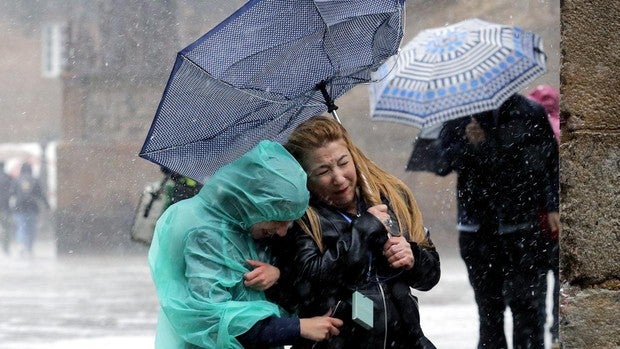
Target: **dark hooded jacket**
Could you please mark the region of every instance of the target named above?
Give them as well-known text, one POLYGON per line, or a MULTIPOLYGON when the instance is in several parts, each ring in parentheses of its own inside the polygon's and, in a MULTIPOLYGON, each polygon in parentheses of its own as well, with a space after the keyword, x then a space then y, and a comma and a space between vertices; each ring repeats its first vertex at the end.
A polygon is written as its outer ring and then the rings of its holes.
POLYGON ((9 194, 13 200, 13 210, 17 213, 35 215, 39 213, 41 203, 45 207, 49 207, 49 204, 45 196, 39 180, 33 176, 31 164, 27 163, 24 163, 21 168, 20 174, 16 179, 12 181, 9 194))
POLYGON ((465 128, 471 118, 464 118, 446 123, 439 136, 441 152, 438 174, 446 175, 452 171, 458 172, 457 189, 459 231, 475 231, 482 223, 495 224, 500 233, 508 233, 531 228, 538 222, 538 215, 541 210, 550 212, 559 210, 559 156, 553 132, 548 122, 544 108, 540 105, 520 95, 514 94, 497 110, 474 115, 485 132, 486 140, 477 146, 470 144, 465 137, 465 128))

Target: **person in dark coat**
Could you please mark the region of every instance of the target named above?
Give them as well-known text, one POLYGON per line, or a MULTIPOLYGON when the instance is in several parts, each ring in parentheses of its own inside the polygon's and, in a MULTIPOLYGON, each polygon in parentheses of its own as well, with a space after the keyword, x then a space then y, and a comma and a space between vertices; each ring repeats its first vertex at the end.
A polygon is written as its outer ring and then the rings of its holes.
POLYGON ((293 348, 435 348, 425 336, 420 326, 417 299, 410 288, 426 291, 436 285, 440 277, 439 256, 423 226, 422 217, 411 191, 399 180, 377 166, 354 145, 344 127, 330 117, 313 117, 296 128, 290 136, 285 146, 302 165, 308 176, 308 188, 311 194, 310 206, 306 214, 292 226, 290 248, 280 248, 279 256, 294 256, 294 260, 279 263, 292 266, 289 271, 281 267, 282 273, 291 275, 297 298, 297 310, 300 316, 313 316, 330 312, 344 321, 340 335, 322 343, 302 341, 293 348), (355 307, 352 299, 355 292, 369 299, 372 313, 365 321, 361 320, 365 308, 355 307))
MULTIPOLYGON (((540 216, 543 233, 544 250, 549 254, 548 258, 544 260, 540 268, 543 277, 541 287, 541 313, 546 315, 546 304, 547 288, 546 275, 550 270, 553 275, 552 310, 552 315, 553 321, 549 329, 552 339, 552 343, 557 346, 559 342, 559 306, 560 290, 559 267, 559 229, 554 230, 548 225, 546 210, 542 210, 540 216)), ((528 98, 542 105, 547 113, 548 120, 554 132, 556 140, 559 146, 561 134, 559 110, 560 112, 560 95, 558 90, 552 86, 548 85, 540 85, 528 94, 528 98)))
POLYGON ((10 192, 11 199, 13 203, 13 218, 15 223, 16 229, 15 233, 17 242, 20 244, 20 254, 26 256, 32 256, 38 225, 38 221, 41 204, 49 209, 49 204, 38 179, 33 176, 32 168, 29 163, 24 163, 20 170, 20 175, 13 181, 10 192))
POLYGON ((554 137, 543 107, 515 93, 497 109, 446 123, 439 136, 441 155, 437 171, 438 175, 446 175, 453 171, 457 173, 458 224, 460 253, 465 263, 478 307, 479 317, 479 348, 507 348, 503 320, 506 305, 510 306, 513 317, 513 342, 515 348, 544 348, 544 317, 540 313, 539 287, 541 283, 541 275, 538 271, 538 261, 546 255, 542 250, 539 216, 541 208, 546 212, 549 225, 559 230, 559 159, 554 137))

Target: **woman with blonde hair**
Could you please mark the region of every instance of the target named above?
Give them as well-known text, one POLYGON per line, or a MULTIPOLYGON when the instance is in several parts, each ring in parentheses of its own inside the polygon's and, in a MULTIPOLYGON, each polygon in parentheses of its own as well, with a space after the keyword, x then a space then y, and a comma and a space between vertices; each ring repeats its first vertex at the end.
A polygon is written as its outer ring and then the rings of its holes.
POLYGON ((417 300, 411 293, 411 288, 427 291, 437 283, 440 276, 439 257, 423 225, 421 214, 412 192, 404 183, 375 164, 353 143, 344 127, 332 118, 319 116, 302 123, 290 135, 285 147, 300 163, 308 176, 307 187, 311 194, 310 203, 305 215, 292 227, 289 248, 281 247, 279 253, 282 270, 293 277, 299 315, 323 314, 331 309, 334 315, 345 321, 340 335, 322 343, 301 342, 294 348, 434 348, 420 329, 417 300))

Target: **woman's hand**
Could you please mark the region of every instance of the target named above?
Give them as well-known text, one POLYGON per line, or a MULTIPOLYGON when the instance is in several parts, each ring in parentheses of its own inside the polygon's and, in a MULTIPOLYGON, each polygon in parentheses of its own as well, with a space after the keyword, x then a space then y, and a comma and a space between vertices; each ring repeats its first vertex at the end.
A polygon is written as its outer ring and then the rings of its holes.
POLYGON ((338 335, 340 333, 339 328, 343 323, 343 321, 339 319, 330 317, 326 314, 325 316, 306 318, 300 318, 300 333, 301 337, 314 341, 322 341, 338 335))
POLYGON ((409 243, 405 238, 401 236, 395 237, 391 236, 387 241, 384 246, 383 253, 392 268, 404 268, 409 271, 413 266, 415 261, 411 247, 409 243))
POLYGON ((270 264, 261 261, 251 260, 246 260, 247 263, 255 269, 245 274, 244 275, 244 284, 245 286, 256 290, 263 291, 271 287, 276 283, 280 276, 280 270, 276 267, 270 264))
POLYGON ((378 220, 382 222, 388 232, 390 231, 391 227, 391 218, 389 214, 387 205, 383 204, 379 204, 381 205, 376 205, 371 207, 367 209, 367 212, 371 214, 377 218, 378 220))

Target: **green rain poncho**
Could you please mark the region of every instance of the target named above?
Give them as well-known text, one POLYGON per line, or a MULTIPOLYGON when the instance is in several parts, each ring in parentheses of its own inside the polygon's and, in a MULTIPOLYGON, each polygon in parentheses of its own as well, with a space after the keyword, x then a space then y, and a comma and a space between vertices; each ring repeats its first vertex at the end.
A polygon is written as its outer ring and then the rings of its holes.
POLYGON ((193 198, 181 201, 168 208, 157 223, 148 258, 161 308, 158 321, 155 347, 165 349, 198 347, 203 348, 243 348, 235 337, 246 332, 258 321, 273 315, 280 316, 279 306, 267 301, 263 292, 244 287, 243 275, 251 270, 244 260, 249 259, 267 261, 265 255, 257 251, 248 229, 254 224, 263 221, 290 221, 301 217, 307 207, 309 196, 306 186, 306 174, 292 156, 280 144, 269 141, 263 141, 253 149, 232 163, 218 170, 205 184, 201 191, 193 198))

